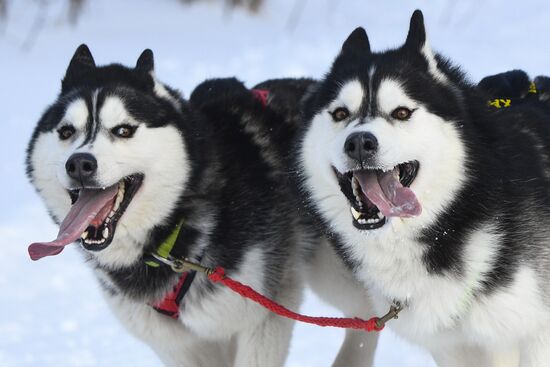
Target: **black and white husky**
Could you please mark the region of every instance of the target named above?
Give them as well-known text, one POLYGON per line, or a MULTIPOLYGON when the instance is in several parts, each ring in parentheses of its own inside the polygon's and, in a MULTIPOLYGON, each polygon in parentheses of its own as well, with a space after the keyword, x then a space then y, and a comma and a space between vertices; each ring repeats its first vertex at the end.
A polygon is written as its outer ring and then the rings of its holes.
POLYGON ((537 102, 522 104, 510 109, 490 110, 485 97, 446 59, 432 52, 426 39, 422 13, 417 10, 413 15, 405 44, 399 48, 380 53, 371 52, 367 35, 362 28, 356 29, 345 42, 329 73, 311 92, 304 102, 305 125, 297 155, 303 190, 309 204, 332 238, 336 250, 373 297, 377 314, 384 313, 392 303, 399 302, 404 308, 399 317, 389 325, 400 334, 427 347, 440 366, 487 366, 494 362, 492 354, 499 351, 503 360, 511 365, 519 359, 521 366, 550 366, 550 115, 537 102))
POLYGON ((61 93, 43 115, 30 141, 27 161, 28 175, 60 228, 57 239, 51 242, 32 244, 29 251, 33 259, 60 253, 63 247, 76 241, 88 263, 93 267, 109 305, 120 320, 131 332, 151 346, 167 366, 282 366, 287 354, 293 323, 268 312, 224 288, 209 282, 203 274, 187 273, 185 279, 163 264, 163 260, 184 257, 207 266, 223 266, 231 276, 292 309, 297 309, 301 298, 298 245, 302 237, 286 180, 286 171, 266 132, 280 124, 278 114, 265 112, 263 104, 235 80, 211 81, 198 87, 190 102, 183 100, 178 93, 156 79, 153 72, 153 56, 150 50, 143 51, 134 69, 115 64, 97 67, 88 48, 83 44, 74 54, 62 83, 61 93), (180 307, 165 309, 162 302, 167 296, 180 307))

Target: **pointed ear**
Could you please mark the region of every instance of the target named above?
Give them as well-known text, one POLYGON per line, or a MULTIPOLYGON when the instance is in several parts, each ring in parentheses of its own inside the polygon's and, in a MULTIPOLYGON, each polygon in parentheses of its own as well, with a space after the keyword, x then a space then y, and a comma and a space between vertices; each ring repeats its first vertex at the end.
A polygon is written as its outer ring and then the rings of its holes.
POLYGON ((137 60, 135 70, 140 71, 145 73, 149 73, 154 70, 154 57, 153 52, 149 49, 145 49, 141 54, 137 60))
POLYGON ((357 53, 370 54, 371 52, 369 40, 366 31, 362 27, 358 27, 350 34, 343 44, 342 49, 342 53, 357 53))
POLYGON ((426 35, 423 16, 422 12, 419 10, 415 10, 411 17, 409 30, 405 44, 405 47, 414 50, 421 50, 426 42, 426 35))
POLYGON ((78 47, 73 56, 67 69, 65 77, 66 79, 70 79, 83 73, 92 70, 96 68, 95 62, 91 53, 87 45, 83 44, 78 47))

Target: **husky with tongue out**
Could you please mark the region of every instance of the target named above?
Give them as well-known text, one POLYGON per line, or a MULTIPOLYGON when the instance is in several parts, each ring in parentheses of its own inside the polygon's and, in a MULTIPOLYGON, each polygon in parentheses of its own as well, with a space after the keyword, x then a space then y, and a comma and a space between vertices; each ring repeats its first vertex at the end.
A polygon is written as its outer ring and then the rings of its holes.
MULTIPOLYGON (((94 269, 110 307, 129 331, 150 345, 166 366, 282 366, 287 354, 293 323, 272 314, 223 287, 211 284, 204 274, 189 272, 180 275, 165 263, 183 257, 208 267, 223 266, 229 275, 291 309, 297 309, 301 298, 300 253, 303 234, 287 182, 288 170, 266 131, 278 131, 285 117, 273 111, 235 79, 209 81, 197 88, 190 102, 182 99, 178 93, 155 79, 151 50, 144 51, 133 69, 117 64, 97 67, 88 48, 83 44, 77 49, 66 72, 58 98, 43 114, 29 144, 27 161, 28 175, 60 229, 54 241, 31 243, 29 253, 33 260, 60 254, 66 246, 76 246, 94 269)), ((64 261, 52 258, 41 261, 64 261)))
POLYGON ((403 307, 398 319, 389 324, 399 334, 428 348, 439 366, 491 366, 499 361, 499 366, 549 366, 550 360, 550 121, 543 94, 532 85, 530 102, 499 110, 488 106, 488 100, 507 96, 488 95, 468 82, 458 68, 432 50, 427 42, 422 13, 415 11, 404 46, 379 53, 372 52, 366 32, 359 27, 348 37, 327 76, 309 92, 303 103, 304 127, 297 153, 297 169, 306 202, 332 240, 333 247, 373 297, 377 313, 382 313, 394 302, 403 307))

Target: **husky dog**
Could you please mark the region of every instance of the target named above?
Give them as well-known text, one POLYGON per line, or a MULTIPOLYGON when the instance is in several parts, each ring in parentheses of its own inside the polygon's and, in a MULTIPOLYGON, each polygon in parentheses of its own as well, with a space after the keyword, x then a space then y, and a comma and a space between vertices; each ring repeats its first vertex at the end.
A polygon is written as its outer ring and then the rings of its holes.
POLYGON ((550 357, 550 118, 541 101, 519 105, 512 109, 488 109, 486 98, 446 59, 432 51, 427 42, 422 13, 416 10, 412 16, 406 42, 402 47, 380 53, 371 52, 367 35, 362 28, 357 28, 346 40, 329 73, 307 96, 303 106, 305 123, 297 153, 298 167, 306 200, 331 237, 336 251, 372 295, 377 313, 384 313, 392 303, 399 302, 403 309, 398 319, 388 324, 399 334, 428 348, 440 366, 486 366, 492 364, 492 352, 509 352, 511 361, 518 349, 521 366, 549 366, 550 357))
MULTIPOLYGON (((323 231, 322 225, 316 218, 311 216, 308 210, 303 210, 303 204, 300 199, 299 184, 294 173, 289 176, 291 180, 290 185, 295 190, 297 208, 301 210, 302 228, 308 229, 304 233, 307 239, 306 258, 304 262, 305 274, 308 286, 323 300, 339 310, 347 317, 359 317, 367 319, 373 316, 373 310, 372 301, 360 283, 337 255, 327 239, 321 235, 323 231)), ((280 116, 284 116, 284 120, 277 127, 269 126, 269 131, 264 127, 265 133, 270 135, 270 140, 279 151, 288 166, 293 167, 295 158, 294 154, 296 143, 303 125, 301 102, 309 93, 317 87, 318 81, 304 78, 300 79, 286 79, 268 80, 252 88, 256 90, 262 90, 268 92, 266 103, 269 107, 268 111, 276 111, 280 116)), ((368 333, 361 330, 347 329, 344 341, 332 367, 367 367, 373 365, 375 350, 378 339, 378 333, 368 333)))
POLYGON ((152 51, 144 50, 134 69, 117 64, 97 67, 87 46, 83 45, 76 50, 64 77, 60 95, 42 116, 30 142, 27 161, 28 175, 60 229, 57 239, 51 242, 31 244, 29 251, 33 259, 60 253, 64 246, 76 242, 84 257, 93 268, 109 306, 128 330, 151 346, 167 366, 283 366, 287 354, 293 323, 270 313, 220 285, 210 283, 205 276, 191 271, 182 276, 169 267, 174 258, 186 258, 209 267, 222 266, 230 276, 248 285, 289 308, 297 309, 301 298, 301 278, 299 268, 301 232, 280 156, 271 146, 268 135, 262 134, 258 126, 276 126, 282 117, 265 111, 266 107, 237 81, 210 82, 196 89, 191 103, 182 99, 178 93, 155 79, 152 51))

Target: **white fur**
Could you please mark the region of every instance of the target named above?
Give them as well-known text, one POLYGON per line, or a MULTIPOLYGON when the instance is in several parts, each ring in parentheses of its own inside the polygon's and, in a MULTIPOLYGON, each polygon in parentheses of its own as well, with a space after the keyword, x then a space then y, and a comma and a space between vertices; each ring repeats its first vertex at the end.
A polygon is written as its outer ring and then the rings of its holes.
MULTIPOLYGON (((99 129, 94 139, 84 145, 86 122, 88 118, 88 110, 83 100, 77 100, 68 107, 62 123, 73 125, 77 131, 70 139, 61 142, 56 131, 39 134, 30 158, 34 170, 32 175, 34 183, 59 223, 68 212, 71 205, 67 190, 71 185, 65 169, 65 162, 73 153, 84 152, 92 154, 98 162, 97 180, 101 186, 110 186, 118 183, 122 178, 135 173, 144 173, 143 183, 119 221, 112 243, 102 251, 88 253, 104 267, 114 269, 135 263, 141 255, 151 229, 164 221, 174 208, 177 198, 184 189, 189 176, 190 165, 182 135, 176 128, 169 125, 158 128, 149 127, 142 121, 135 120, 119 97, 108 96, 101 107, 96 106, 95 97, 93 109, 97 108, 99 129), (116 138, 110 130, 120 124, 129 124, 138 128, 130 139, 116 138)), ((104 292, 109 306, 128 330, 151 346, 167 366, 208 367, 234 366, 239 367, 278 367, 284 365, 291 337, 293 321, 271 314, 260 306, 220 285, 212 293, 205 292, 209 282, 203 274, 197 274, 193 284, 183 300, 181 316, 177 321, 160 314, 142 300, 131 299, 119 293, 104 292)), ((229 275, 264 294, 265 259, 259 244, 256 250, 247 252, 240 266, 241 271, 229 275)), ((298 310, 302 289, 301 274, 291 258, 288 270, 279 275, 281 284, 274 300, 293 310, 298 310)), ((204 235, 199 238, 196 251, 201 251, 209 235, 214 219, 206 207, 201 209, 207 211, 200 223, 190 222, 193 226, 203 229, 204 235)), ((117 289, 103 269, 99 268, 94 271, 99 280, 109 288, 117 289)), ((159 299, 171 285, 167 284, 165 289, 158 289, 159 299)))
POLYGON ((224 361, 231 360, 231 350, 229 345, 215 341, 198 338, 184 325, 156 312, 152 307, 141 302, 137 302, 123 296, 113 296, 105 293, 105 298, 112 311, 122 324, 134 335, 149 345, 156 353, 166 366, 175 367, 190 367, 203 366, 222 367, 227 365, 224 361))
POLYGON ((86 106, 86 102, 82 99, 76 99, 67 106, 65 114, 61 120, 60 127, 66 125, 72 125, 78 130, 82 130, 86 124, 88 117, 88 110, 86 106))
POLYGON ((164 84, 159 81, 156 77, 154 71, 151 71, 150 74, 153 79, 154 83, 154 93, 159 97, 167 100, 177 109, 181 108, 181 103, 179 99, 173 97, 166 88, 164 84))
MULTIPOLYGON (((388 122, 385 118, 379 117, 360 124, 352 121, 347 126, 341 123, 334 123, 327 112, 322 111, 315 116, 304 138, 301 156, 302 163, 306 168, 306 183, 316 202, 322 208, 326 218, 341 233, 354 236, 353 243, 361 243, 369 233, 358 232, 353 225, 349 215, 349 204, 341 192, 331 167, 335 167, 341 172, 347 171, 346 158, 343 148, 346 138, 353 132, 364 131, 373 133, 378 138, 380 167, 388 171, 398 164, 417 159, 420 163, 419 172, 411 187, 423 207, 422 215, 415 218, 388 218, 389 223, 375 232, 396 231, 400 230, 417 231, 433 222, 448 205, 464 181, 465 149, 463 145, 455 143, 460 140, 460 132, 450 123, 445 122, 437 116, 429 113, 426 108, 409 98, 397 81, 389 79, 382 81, 377 92, 377 102, 380 109, 388 116, 396 107, 407 107, 416 110, 409 121, 398 121, 388 122), (424 165, 431 169, 423 169, 424 165)), ((356 100, 354 105, 361 105, 356 100)), ((328 110, 334 107, 334 102, 328 110)))
POLYGON ((69 185, 65 168, 65 162, 70 155, 84 140, 83 131, 89 114, 84 99, 77 99, 69 104, 63 117, 58 127, 69 125, 75 126, 76 131, 72 139, 61 141, 56 130, 49 132, 45 132, 40 134, 35 142, 34 148, 30 157, 31 168, 33 166, 32 180, 57 222, 60 222, 68 212, 71 204, 69 196, 67 194, 66 189, 69 185))
MULTIPOLYGON (((175 321, 160 314, 144 303, 105 293, 109 306, 128 330, 151 346, 167 366, 193 366, 278 367, 284 365, 292 333, 293 321, 271 314, 260 306, 221 286, 209 295, 200 294, 208 281, 203 274, 197 274, 193 286, 186 295, 179 321, 175 321), (200 302, 196 301, 201 296, 200 302)), ((263 274, 264 265, 261 252, 256 250, 247 253, 242 265, 243 272, 231 274, 232 278, 248 285, 262 293, 263 279, 258 275, 263 274)), ((285 293, 278 296, 278 302, 291 309, 297 310, 300 304, 302 286, 293 270, 290 270, 284 283, 285 293)), ((105 278, 98 273, 99 277, 105 282, 105 278)))
POLYGON ((428 71, 435 79, 441 83, 445 84, 449 84, 448 79, 445 74, 440 71, 437 66, 437 61, 433 52, 427 39, 421 49, 421 54, 424 56, 428 63, 428 71))
POLYGON ((185 143, 176 128, 169 126, 161 128, 151 128, 139 121, 134 121, 119 97, 111 96, 106 99, 99 112, 100 129, 95 139, 83 146, 84 137, 83 130, 88 114, 87 107, 82 100, 75 101, 68 108, 64 120, 71 123, 78 129, 73 138, 60 142, 56 132, 44 133, 37 138, 31 159, 34 167, 33 181, 59 222, 70 210, 70 201, 66 191, 71 185, 65 169, 65 163, 72 154, 79 152, 86 152, 94 155, 98 163, 97 179, 101 186, 111 186, 130 174, 141 173, 145 175, 143 183, 118 223, 113 242, 105 250, 98 252, 90 252, 102 265, 115 268, 134 263, 142 251, 135 251, 137 244, 142 243, 147 233, 158 223, 165 219, 173 209, 177 197, 182 191, 189 174, 189 164, 185 151, 185 143), (129 139, 113 138, 110 129, 120 124, 130 124, 138 127, 133 137, 129 139))
POLYGON ((339 107, 346 107, 350 112, 355 113, 359 110, 363 101, 364 95, 364 91, 362 86, 359 80, 352 80, 345 83, 341 88, 337 98, 330 104, 329 111, 331 111, 339 107))
MULTIPOLYGON (((496 249, 500 240, 496 226, 491 221, 469 234, 463 254, 465 267, 462 276, 447 274, 440 275, 429 273, 423 261, 424 245, 416 241, 417 236, 422 229, 431 224, 447 209, 464 183, 466 168, 466 153, 458 126, 431 113, 420 103, 411 98, 396 80, 384 79, 376 92, 376 102, 381 116, 360 123, 350 122, 347 126, 335 124, 325 110, 319 112, 313 119, 304 139, 300 157, 304 167, 305 183, 322 215, 334 231, 342 236, 343 243, 354 259, 361 264, 355 273, 372 293, 377 313, 384 313, 393 300, 399 300, 407 306, 398 319, 388 324, 400 334, 430 349, 441 366, 502 365, 502 359, 494 358, 493 352, 505 351, 512 356, 506 361, 513 365, 515 351, 522 348, 521 366, 543 366, 550 363, 550 348, 548 328, 550 316, 542 301, 534 270, 525 265, 516 274, 511 286, 479 298, 472 297, 473 292, 480 289, 484 274, 494 265, 496 249), (345 139, 352 133, 358 131, 371 132, 379 142, 378 160, 382 169, 391 169, 397 164, 413 160, 421 162, 419 172, 411 187, 423 208, 421 216, 413 218, 390 218, 382 228, 368 231, 359 231, 353 226, 347 199, 342 195, 335 176, 330 167, 334 166, 342 172, 349 170, 343 150, 345 139), (397 106, 415 110, 409 121, 393 121, 391 113, 397 106), (465 358, 465 351, 473 352, 470 359, 465 358)), ((339 97, 329 105, 328 109, 341 102, 339 97)))
MULTIPOLYGON (((307 280, 313 291, 325 301, 343 312, 346 317, 360 317, 367 320, 374 315, 372 302, 363 286, 355 279, 350 271, 336 254, 333 249, 325 240, 317 245, 313 258, 308 263, 307 280)), ((365 367, 373 365, 374 354, 378 339, 378 333, 373 332, 369 333, 359 330, 347 329, 343 344, 332 367, 365 367)))

